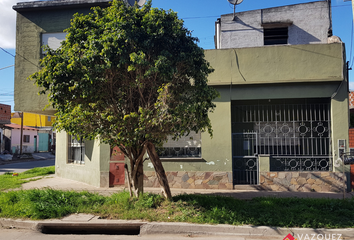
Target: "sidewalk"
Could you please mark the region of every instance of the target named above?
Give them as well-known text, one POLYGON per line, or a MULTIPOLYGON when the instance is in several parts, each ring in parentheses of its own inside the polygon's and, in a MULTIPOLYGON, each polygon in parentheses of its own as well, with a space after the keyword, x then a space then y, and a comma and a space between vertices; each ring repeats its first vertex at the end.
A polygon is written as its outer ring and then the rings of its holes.
MULTIPOLYGON (((268 191, 248 190, 234 190, 212 189, 183 189, 171 188, 172 196, 184 193, 192 194, 196 193, 201 194, 206 194, 226 196, 232 197, 240 199, 251 199, 257 197, 273 196, 276 197, 287 197, 310 198, 320 198, 343 199, 343 193, 335 193, 329 192, 325 193, 311 192, 272 192, 268 191)), ((47 188, 62 190, 87 191, 100 194, 105 196, 110 195, 118 191, 127 190, 124 186, 120 187, 106 188, 100 188, 96 187, 80 182, 62 178, 58 177, 51 175, 39 180, 26 183, 22 185, 22 189, 47 188)), ((162 192, 160 188, 146 188, 145 186, 144 191, 158 194, 162 192)), ((354 197, 354 192, 344 194, 346 198, 350 198, 354 197)))

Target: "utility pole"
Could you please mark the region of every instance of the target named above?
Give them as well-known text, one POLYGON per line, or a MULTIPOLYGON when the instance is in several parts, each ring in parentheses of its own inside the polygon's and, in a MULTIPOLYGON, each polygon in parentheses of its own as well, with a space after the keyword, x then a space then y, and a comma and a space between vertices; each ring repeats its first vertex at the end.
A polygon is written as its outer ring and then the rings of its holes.
POLYGON ((22 151, 23 139, 23 113, 24 112, 20 113, 21 121, 21 126, 20 135, 21 133, 20 138, 20 155, 22 155, 22 151))

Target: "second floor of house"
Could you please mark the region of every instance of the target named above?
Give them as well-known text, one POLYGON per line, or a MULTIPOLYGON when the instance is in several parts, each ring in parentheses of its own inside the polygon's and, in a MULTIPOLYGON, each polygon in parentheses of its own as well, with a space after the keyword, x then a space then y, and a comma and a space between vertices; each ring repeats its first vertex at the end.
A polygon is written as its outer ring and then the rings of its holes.
POLYGON ((241 12, 228 14, 221 16, 215 23, 215 49, 235 48, 256 47, 271 45, 281 45, 285 44, 292 45, 323 43, 327 43, 328 36, 332 36, 331 9, 327 0, 315 2, 292 5, 272 8, 241 12))

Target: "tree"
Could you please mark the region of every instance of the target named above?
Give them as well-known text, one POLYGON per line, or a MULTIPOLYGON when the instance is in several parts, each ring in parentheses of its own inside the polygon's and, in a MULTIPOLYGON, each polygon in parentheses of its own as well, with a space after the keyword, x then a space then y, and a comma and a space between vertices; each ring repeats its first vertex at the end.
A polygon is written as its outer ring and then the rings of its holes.
POLYGON ((172 198, 164 169, 154 147, 159 146, 171 135, 177 138, 193 131, 207 131, 212 134, 208 112, 213 110, 215 106, 211 101, 219 95, 215 89, 207 85, 207 75, 213 71, 209 64, 204 58, 204 52, 196 43, 198 39, 191 36, 191 32, 185 27, 175 12, 152 8, 150 0, 141 8, 128 6, 122 1, 113 0, 111 7, 102 9, 97 7, 89 15, 75 14, 67 33, 66 39, 57 50, 46 49, 46 55, 41 61, 42 69, 30 76, 41 89, 40 94, 48 94, 49 103, 57 110, 54 126, 57 130, 64 130, 70 134, 79 136, 85 139, 94 139, 99 138, 101 142, 110 144, 111 147, 118 146, 130 162, 130 176, 129 187, 132 186, 136 196, 143 192, 143 163, 146 152, 154 166, 160 184, 163 188, 165 197, 172 198))

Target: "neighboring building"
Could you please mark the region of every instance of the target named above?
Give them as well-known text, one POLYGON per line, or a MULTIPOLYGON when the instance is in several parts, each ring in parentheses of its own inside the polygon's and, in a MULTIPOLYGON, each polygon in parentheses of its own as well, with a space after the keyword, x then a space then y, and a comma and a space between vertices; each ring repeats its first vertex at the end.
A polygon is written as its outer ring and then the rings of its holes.
MULTIPOLYGON (((215 87, 220 93, 221 97, 214 100, 216 107, 215 111, 209 115, 213 126, 213 139, 206 133, 190 135, 177 143, 169 140, 161 154, 163 163, 171 187, 180 188, 233 189, 245 184, 249 187, 277 191, 342 191, 343 183, 349 175, 348 167, 344 177, 341 172, 342 168, 337 160, 342 152, 348 150, 348 95, 344 43, 338 42, 328 44, 327 40, 331 33, 330 9, 326 1, 302 4, 237 13, 234 20, 232 14, 222 15, 216 24, 216 50, 205 50, 206 58, 215 70, 209 77, 209 84, 215 87)), ((17 52, 32 62, 38 62, 41 56, 40 43, 52 44, 60 40, 64 29, 68 27, 73 13, 78 12, 86 13, 92 4, 106 6, 107 1, 94 0, 89 3, 84 1, 58 1, 19 3, 13 7, 17 12, 17 37, 16 46, 17 52)), ((56 172, 58 176, 88 183, 95 186, 106 187, 117 182, 114 176, 121 174, 112 171, 122 167, 121 158, 115 159, 110 156, 110 147, 97 141, 80 142, 63 132, 57 133, 56 172)), ((51 115, 56 111, 48 108, 45 113, 41 111, 47 102, 46 97, 37 95, 37 90, 26 77, 39 69, 22 59, 16 57, 15 70, 15 110, 51 115)), ((144 161, 145 186, 157 187, 158 183, 152 164, 148 161, 144 161)), ((124 179, 117 179, 121 184, 124 179)))
MULTIPOLYGON (((38 143, 37 138, 38 140, 38 131, 36 128, 32 128, 27 126, 23 126, 22 148, 22 153, 32 153, 37 152, 38 143)), ((21 133, 21 125, 13 124, 6 124, 5 126, 10 129, 11 129, 11 148, 12 154, 18 154, 20 153, 21 133)))
POLYGON ((8 137, 8 134, 6 130, 5 124, 7 124, 11 123, 10 118, 11 120, 11 107, 10 105, 0 104, 0 153, 1 153, 5 150, 11 151, 10 150, 9 148, 10 140, 8 137))
MULTIPOLYGON (((23 123, 24 125, 38 128, 47 127, 51 127, 55 118, 56 117, 50 116, 42 115, 24 112, 23 115, 23 123)), ((11 123, 15 123, 16 124, 21 125, 21 118, 15 118, 11 118, 11 123)), ((14 113, 12 113, 11 116, 12 117, 14 116, 14 113)))
MULTIPOLYGON (((38 130, 37 148, 34 150, 37 152, 46 152, 51 151, 52 146, 55 146, 55 132, 53 132, 53 128, 52 125, 55 118, 56 117, 24 112, 23 115, 23 125, 35 128, 38 130)), ((11 122, 16 124, 21 125, 21 118, 19 117, 15 117, 14 119, 14 112, 13 114, 12 112, 11 117, 12 115, 11 122)))
POLYGON ((0 104, 0 127, 1 127, 5 124, 9 124, 11 119, 11 107, 10 105, 0 104))

